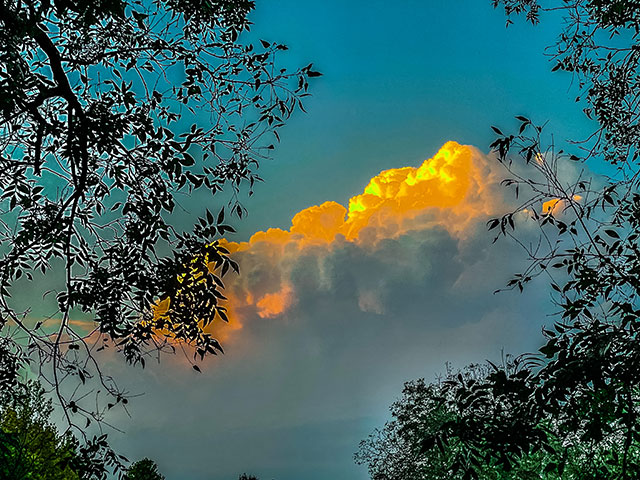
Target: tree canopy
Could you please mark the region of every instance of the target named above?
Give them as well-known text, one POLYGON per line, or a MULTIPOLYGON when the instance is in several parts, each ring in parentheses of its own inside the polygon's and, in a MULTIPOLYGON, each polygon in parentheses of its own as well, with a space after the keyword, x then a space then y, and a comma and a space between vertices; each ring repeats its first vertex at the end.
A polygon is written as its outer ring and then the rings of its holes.
POLYGON ((0 409, 0 477, 10 479, 79 480, 79 475, 70 465, 75 455, 75 446, 70 437, 60 435, 49 419, 52 409, 50 402, 45 402, 42 390, 31 384, 19 401, 6 402, 0 409))
MULTIPOLYGON (((638 456, 640 449, 640 345, 637 340, 640 327, 640 253, 637 242, 640 237, 639 145, 640 91, 640 4, 630 1, 574 0, 570 1, 494 0, 493 5, 504 9, 509 24, 514 16, 523 15, 533 24, 559 14, 564 23, 555 46, 549 48, 553 69, 570 73, 585 115, 596 122, 594 132, 586 138, 569 141, 561 149, 539 124, 520 114, 515 134, 493 126, 497 137, 491 146, 508 173, 503 185, 512 189, 520 204, 514 211, 488 222, 488 228, 499 238, 519 242, 529 259, 528 267, 510 280, 507 287, 523 290, 536 277, 546 278, 559 313, 554 323, 543 328, 540 351, 522 355, 502 365, 488 364, 485 374, 471 379, 464 375, 451 377, 439 389, 440 407, 451 416, 434 428, 427 428, 439 410, 431 406, 426 416, 413 412, 382 430, 384 440, 399 438, 405 452, 407 441, 419 459, 438 457, 448 478, 492 478, 485 468, 511 475, 536 457, 540 463, 536 478, 586 478, 631 479, 640 476, 638 456), (523 222, 533 222, 539 226, 539 240, 533 241, 519 230, 523 222), (597 165, 610 174, 604 178, 593 178, 587 167, 597 165)), ((369 441, 378 462, 381 443, 369 441)), ((380 478, 413 478, 393 475, 380 478)), ((415 461, 413 473, 421 471, 415 461)))
POLYGON ((163 480, 166 478, 161 474, 159 473, 158 468, 154 461, 147 458, 145 458, 134 463, 128 468, 124 478, 126 480, 163 480))
MULTIPOLYGON (((480 417, 477 407, 473 416, 465 418, 457 408, 459 390, 449 387, 464 384, 471 388, 475 385, 487 385, 487 379, 492 373, 486 366, 472 365, 459 372, 447 371, 447 375, 436 382, 427 383, 422 379, 405 383, 402 397, 391 406, 392 419, 361 442, 355 457, 356 463, 366 465, 372 480, 430 480, 461 479, 469 477, 463 469, 457 467, 456 462, 463 463, 468 459, 473 463, 477 478, 484 480, 521 480, 547 478, 602 478, 590 451, 579 443, 569 444, 565 451, 565 468, 560 476, 552 472, 554 463, 559 460, 555 455, 555 449, 523 453, 513 465, 501 465, 497 458, 495 444, 478 445, 477 456, 467 457, 465 443, 468 430, 477 427, 473 422, 478 422, 485 431, 489 415, 496 415, 495 424, 505 420, 505 416, 494 410, 487 410, 487 417, 480 417), (439 442, 438 432, 455 429, 454 440, 444 443, 439 442)), ((554 443, 554 448, 558 448, 560 443, 554 443)))
POLYGON ((227 322, 223 277, 238 266, 216 240, 233 229, 224 219, 245 214, 240 193, 252 194, 260 161, 268 156, 285 121, 304 104, 309 78, 321 75, 309 65, 289 71, 277 60, 287 49, 286 45, 265 40, 247 42, 253 0, 106 0, 1 0, 0 5, 0 277, 0 387, 15 390, 20 368, 33 368, 47 388, 53 390, 69 424, 82 436, 90 422, 103 420, 104 411, 87 405, 82 390, 61 388, 62 382, 97 383, 111 398, 108 407, 127 401, 124 394, 110 378, 102 374, 95 352, 113 345, 130 363, 144 365, 148 353, 187 345, 195 361, 223 351, 210 326, 216 318, 227 322), (200 191, 212 195, 224 193, 222 210, 212 212, 204 207, 191 213, 192 228, 180 228, 175 221, 181 197, 200 191), (58 310, 45 318, 33 318, 29 308, 18 308, 11 295, 26 281, 34 299, 41 293, 55 295, 58 310), (36 292, 44 276, 55 286, 53 292, 36 292), (72 321, 72 315, 87 319, 86 323, 72 321))
POLYGON ((116 456, 108 447, 105 434, 81 446, 70 432, 60 433, 50 418, 53 411, 51 399, 46 399, 44 390, 36 381, 29 381, 18 386, 11 396, 3 392, 0 405, 0 475, 6 479, 71 480, 105 479, 109 468, 116 465, 121 467, 124 457, 116 456))

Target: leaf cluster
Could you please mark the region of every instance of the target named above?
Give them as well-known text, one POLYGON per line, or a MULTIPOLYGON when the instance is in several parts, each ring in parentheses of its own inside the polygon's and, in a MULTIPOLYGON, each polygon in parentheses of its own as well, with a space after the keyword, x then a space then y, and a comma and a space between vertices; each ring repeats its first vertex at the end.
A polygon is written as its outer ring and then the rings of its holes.
POLYGON ((129 363, 144 365, 149 355, 181 348, 193 355, 192 363, 224 350, 212 334, 213 320, 227 321, 223 277, 239 268, 219 242, 220 236, 234 231, 225 218, 246 214, 238 196, 261 180, 256 169, 279 140, 278 131, 295 111, 302 108, 310 77, 319 76, 311 64, 291 71, 280 67, 278 59, 288 48, 283 44, 262 40, 256 44, 243 41, 252 25, 248 16, 256 5, 249 0, 109 0, 97 2, 84 0, 10 0, 0 2, 0 384, 14 386, 19 370, 30 362, 48 388, 55 392, 67 420, 81 435, 91 422, 104 420, 104 411, 88 405, 87 391, 60 388, 67 379, 82 386, 97 385, 112 398, 106 409, 126 404, 126 394, 102 370, 95 353, 109 347, 121 352, 129 363), (33 318, 29 309, 20 309, 12 296, 18 285, 28 285, 35 295, 42 278, 54 286, 57 310, 47 318, 33 318), (229 203, 215 216, 199 204, 196 212, 185 212, 179 201, 195 194, 212 196, 224 192, 229 203), (181 216, 188 219, 193 228, 177 228, 181 216))
POLYGON ((94 437, 81 446, 69 432, 60 434, 50 419, 53 409, 51 401, 46 399, 43 388, 36 382, 30 381, 15 388, 12 397, 5 396, 0 406, 0 472, 2 478, 13 479, 71 480, 106 480, 109 468, 122 469, 125 458, 117 455, 108 447, 105 440, 106 436, 94 437))
MULTIPOLYGON (((493 126, 496 138, 491 147, 510 175, 503 182, 521 203, 514 210, 487 222, 488 229, 496 234, 495 240, 506 238, 521 245, 529 260, 528 266, 509 281, 507 288, 522 290, 538 276, 547 279, 557 311, 556 321, 543 329, 542 345, 537 352, 525 354, 500 366, 489 363, 483 375, 470 378, 463 374, 449 377, 439 386, 429 386, 442 399, 437 408, 428 407, 432 420, 443 408, 451 417, 428 430, 423 415, 410 410, 409 416, 394 420, 378 440, 364 445, 375 446, 372 465, 389 464, 393 447, 406 459, 416 444, 422 446, 422 455, 409 460, 406 474, 397 469, 382 473, 381 478, 478 478, 530 478, 631 479, 640 476, 640 376, 639 318, 640 270, 638 243, 640 236, 640 187, 638 171, 640 72, 639 63, 640 3, 632 1, 570 0, 543 3, 536 0, 494 0, 492 5, 503 7, 510 24, 512 15, 524 15, 534 24, 544 15, 561 14, 565 24, 551 53, 553 69, 571 73, 579 93, 576 102, 585 102, 584 114, 596 122, 595 132, 582 142, 571 142, 567 153, 544 138, 545 125, 538 125, 525 116, 517 116, 518 128, 512 135, 493 126), (582 164, 586 161, 610 166, 611 175, 605 179, 593 179, 582 164), (438 466, 444 474, 421 473, 420 460, 439 452, 438 466), (406 423, 419 441, 407 441, 401 433, 406 423), (531 239, 532 225, 537 227, 538 237, 531 239), (532 465, 528 473, 517 470, 532 465)), ((411 404, 406 397, 400 405, 411 404)))

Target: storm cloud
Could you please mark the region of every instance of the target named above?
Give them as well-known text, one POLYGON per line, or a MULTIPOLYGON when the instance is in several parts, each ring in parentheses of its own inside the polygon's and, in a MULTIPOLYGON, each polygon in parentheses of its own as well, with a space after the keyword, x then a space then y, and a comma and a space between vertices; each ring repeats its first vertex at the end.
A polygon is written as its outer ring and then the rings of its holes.
POLYGON ((458 366, 537 348, 541 340, 539 327, 545 322, 547 294, 543 288, 524 295, 514 292, 494 294, 524 264, 522 251, 507 242, 492 243, 493 237, 486 230, 487 219, 506 211, 497 162, 476 149, 448 143, 451 155, 445 160, 442 151, 419 167, 402 167, 402 176, 388 170, 388 198, 382 189, 366 188, 374 198, 353 197, 348 209, 332 203, 304 210, 289 230, 260 231, 245 243, 227 243, 242 267, 240 276, 227 283, 231 316, 230 325, 214 325, 227 354, 206 361, 201 375, 191 371, 186 363, 170 357, 142 371, 127 369, 115 360, 109 361, 113 375, 125 381, 130 391, 147 393, 132 402, 132 419, 115 419, 114 424, 126 425, 127 435, 113 434, 113 441, 134 456, 155 458, 168 479, 233 479, 243 472, 280 480, 365 479, 366 471, 351 461, 359 440, 384 421, 389 404, 399 396, 404 382, 421 376, 431 380, 444 371, 446 361, 458 366), (425 176, 434 184, 416 187, 417 200, 405 199, 408 189, 390 182, 402 183, 433 166, 441 165, 425 176), (374 211, 364 212, 356 202, 374 211))

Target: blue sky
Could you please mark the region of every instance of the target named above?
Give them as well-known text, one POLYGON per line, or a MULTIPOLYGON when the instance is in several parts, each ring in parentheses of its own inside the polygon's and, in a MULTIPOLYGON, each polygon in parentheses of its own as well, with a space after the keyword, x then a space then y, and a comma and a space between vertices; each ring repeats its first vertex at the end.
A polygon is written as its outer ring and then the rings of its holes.
MULTIPOLYGON (((457 366, 500 356, 501 349, 517 353, 538 346, 540 326, 551 309, 544 283, 535 283, 524 296, 514 293, 493 295, 524 262, 521 251, 505 242, 493 247, 482 218, 465 226, 464 235, 453 234, 440 219, 417 231, 390 238, 370 251, 345 243, 326 253, 313 252, 264 266, 257 254, 242 271, 246 278, 259 284, 260 276, 277 271, 279 276, 264 283, 292 282, 297 294, 294 306, 279 318, 251 320, 226 344, 228 353, 207 363, 201 376, 179 362, 166 361, 140 372, 113 361, 108 367, 133 392, 147 393, 131 402, 132 417, 115 418, 113 424, 123 425, 127 435, 113 434, 113 442, 134 459, 148 456, 156 460, 168 479, 201 480, 233 479, 245 471, 267 480, 365 480, 366 470, 353 464, 352 457, 360 440, 387 419, 389 404, 400 395, 403 382, 423 376, 430 380, 450 362, 457 366), (379 309, 358 303, 356 296, 374 290, 384 304, 379 309)), ((236 241, 247 240, 252 233, 272 227, 288 228, 294 215, 302 209, 331 200, 346 206, 349 198, 362 192, 369 179, 385 169, 419 165, 449 140, 473 145, 486 154, 493 135, 490 126, 516 129, 515 115, 525 115, 547 124, 557 143, 585 137, 591 131, 565 75, 554 73, 544 51, 560 30, 556 19, 545 19, 537 28, 520 21, 506 29, 503 13, 492 8, 489 1, 326 1, 257 0, 252 36, 289 45, 284 62, 291 66, 313 63, 324 75, 311 84, 306 114, 295 114, 281 133, 282 142, 260 170, 265 181, 245 204, 251 213, 237 225, 236 241)), ((194 205, 209 201, 200 197, 190 200, 194 205)))
POLYGON ((558 19, 542 17, 543 22, 536 28, 520 20, 506 29, 503 12, 492 8, 489 1, 407 1, 390 3, 381 1, 362 2, 265 0, 257 3, 253 32, 259 38, 274 39, 291 46, 285 60, 293 65, 312 63, 325 75, 311 85, 312 96, 307 102, 308 115, 296 115, 282 132, 283 141, 274 155, 274 161, 264 163, 260 169, 265 180, 250 208, 250 219, 239 228, 244 235, 269 226, 285 226, 300 207, 332 199, 342 203, 381 169, 423 161, 448 140, 474 145, 485 151, 493 139, 490 125, 516 129, 515 115, 526 115, 539 122, 549 121, 549 131, 554 133, 556 141, 582 138, 590 127, 569 87, 570 75, 549 72, 552 65, 544 54, 545 47, 552 44, 559 30, 558 19))

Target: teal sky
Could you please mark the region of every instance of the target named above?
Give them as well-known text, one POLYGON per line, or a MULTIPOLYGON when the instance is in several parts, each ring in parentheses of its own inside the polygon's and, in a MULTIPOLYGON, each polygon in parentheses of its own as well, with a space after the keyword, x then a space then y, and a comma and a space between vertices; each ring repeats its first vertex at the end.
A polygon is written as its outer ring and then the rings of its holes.
POLYGON ((305 65, 310 62, 325 75, 311 84, 312 97, 306 101, 307 113, 294 116, 282 132, 282 141, 274 155, 274 160, 261 165, 261 174, 265 179, 253 201, 247 203, 250 213, 249 220, 239 225, 241 238, 269 226, 287 227, 292 216, 303 207, 329 200, 345 203, 351 195, 359 193, 371 177, 383 169, 417 164, 430 156, 448 140, 474 145, 486 152, 493 138, 490 125, 516 129, 515 115, 525 115, 541 123, 549 120, 548 129, 558 141, 583 138, 591 128, 570 87, 570 75, 549 72, 552 65, 544 49, 552 44, 559 30, 558 19, 543 17, 537 28, 519 21, 505 29, 505 15, 491 7, 489 0, 425 1, 350 1, 303 2, 291 0, 258 0, 253 17, 253 33, 258 37, 287 44, 291 49, 284 60, 290 65, 305 65))
MULTIPOLYGON (((366 480, 366 470, 351 461, 359 441, 388 418, 388 407, 401 393, 403 382, 423 376, 431 381, 448 361, 458 366, 500 356, 501 350, 518 353, 538 347, 540 327, 550 309, 548 293, 537 283, 524 295, 512 293, 493 295, 524 262, 522 252, 506 242, 493 247, 482 218, 459 240, 439 226, 391 239, 372 253, 345 244, 321 259, 326 269, 320 282, 315 253, 289 261, 287 279, 296 289, 296 303, 282 318, 248 320, 237 340, 225 344, 227 354, 208 363, 200 375, 170 360, 142 371, 128 369, 117 361, 108 365, 132 392, 147 392, 131 403, 131 417, 114 418, 113 424, 125 425, 126 435, 113 434, 113 442, 134 459, 146 456, 155 459, 168 480, 232 480, 245 471, 265 480, 366 480), (356 297, 368 288, 380 293, 385 309, 360 308, 356 297)), ((543 17, 537 28, 520 21, 506 29, 503 12, 492 9, 490 0, 429 1, 257 0, 251 36, 287 44, 291 48, 281 60, 288 66, 314 65, 324 75, 311 83, 306 115, 298 112, 281 132, 282 142, 260 170, 265 181, 245 203, 250 215, 237 224, 236 240, 246 240, 253 232, 271 227, 288 228, 292 217, 304 208, 330 200, 346 205, 380 170, 418 164, 434 155, 447 140, 473 145, 485 153, 494 137, 491 124, 507 130, 518 128, 514 115, 524 115, 547 125, 557 144, 586 137, 592 127, 581 113, 567 75, 553 73, 544 48, 553 44, 560 27, 557 19, 543 17)), ((259 274, 271 281, 261 264, 244 268, 242 274, 259 284, 259 274)), ((185 208, 208 206, 209 198, 198 196, 183 201, 185 208)))

